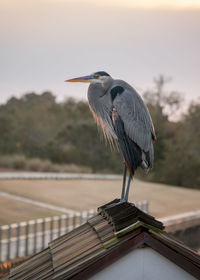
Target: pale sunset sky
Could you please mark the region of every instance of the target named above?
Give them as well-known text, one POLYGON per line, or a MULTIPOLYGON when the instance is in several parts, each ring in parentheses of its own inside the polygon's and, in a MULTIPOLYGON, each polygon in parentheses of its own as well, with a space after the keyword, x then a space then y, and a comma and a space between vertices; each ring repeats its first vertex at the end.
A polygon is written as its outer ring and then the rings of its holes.
POLYGON ((138 1, 130 0, 87 0, 83 1, 69 0, 0 0, 0 103, 4 103, 11 95, 20 96, 25 93, 33 91, 40 93, 46 90, 50 90, 61 100, 69 96, 82 99, 86 98, 87 84, 64 84, 65 79, 88 74, 100 70, 104 70, 114 77, 124 79, 140 91, 153 87, 152 79, 160 74, 173 78, 171 83, 167 85, 167 89, 180 91, 187 101, 197 100, 200 95, 200 0, 151 0, 147 1, 143 0, 138 1))

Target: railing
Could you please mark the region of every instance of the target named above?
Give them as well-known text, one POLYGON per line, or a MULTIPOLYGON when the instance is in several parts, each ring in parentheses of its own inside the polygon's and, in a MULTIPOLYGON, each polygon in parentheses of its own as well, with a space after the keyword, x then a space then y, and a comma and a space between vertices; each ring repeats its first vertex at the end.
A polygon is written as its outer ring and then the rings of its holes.
MULTIPOLYGON (((80 225, 84 223, 87 219, 95 214, 97 210, 90 210, 72 214, 67 214, 59 216, 50 217, 42 219, 31 220, 26 222, 22 222, 13 224, 0 226, 0 262, 8 261, 22 257, 31 255, 38 252, 47 247, 49 242, 62 235, 70 231, 80 225)), ((143 211, 148 213, 148 204, 145 200, 140 202, 136 202, 135 205, 143 211)))
POLYGON ((25 171, 27 172, 1 172, 0 175, 0 180, 3 179, 1 180, 9 179, 7 180, 15 179, 13 180, 20 179, 29 179, 27 180, 34 179, 47 179, 51 180, 51 179, 55 180, 56 179, 60 180, 73 179, 84 179, 99 180, 97 179, 104 180, 121 180, 122 176, 121 175, 111 174, 96 174, 76 173, 68 173, 48 172, 29 172, 25 171))
POLYGON ((174 233, 178 231, 183 231, 193 227, 200 226, 200 210, 195 210, 193 211, 192 211, 175 215, 159 219, 163 222, 163 223, 165 226, 165 230, 169 232, 174 233))

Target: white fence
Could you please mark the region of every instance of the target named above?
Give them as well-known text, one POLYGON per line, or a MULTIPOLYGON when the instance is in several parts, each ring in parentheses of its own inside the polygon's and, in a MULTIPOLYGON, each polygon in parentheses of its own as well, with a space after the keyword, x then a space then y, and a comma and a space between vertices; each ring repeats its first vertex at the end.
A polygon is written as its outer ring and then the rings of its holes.
POLYGON ((29 179, 27 180, 34 179, 46 179, 53 180, 57 179, 58 180, 75 179, 79 179, 104 180, 121 180, 122 176, 121 175, 111 174, 96 174, 76 173, 67 173, 49 172, 4 172, 0 173, 0 180, 3 179, 1 180, 9 179, 7 180, 16 179, 29 179))
MULTIPOLYGON (((93 216, 96 212, 96 210, 92 210, 88 211, 85 211, 73 214, 69 214, 41 219, 33 220, 7 225, 0 226, 0 262, 11 260, 21 257, 28 256, 38 252, 47 247, 49 242, 62 235, 70 231, 85 222, 89 217, 93 216)), ((135 202, 135 205, 143 211, 148 213, 148 204, 145 200, 140 202, 135 202)))

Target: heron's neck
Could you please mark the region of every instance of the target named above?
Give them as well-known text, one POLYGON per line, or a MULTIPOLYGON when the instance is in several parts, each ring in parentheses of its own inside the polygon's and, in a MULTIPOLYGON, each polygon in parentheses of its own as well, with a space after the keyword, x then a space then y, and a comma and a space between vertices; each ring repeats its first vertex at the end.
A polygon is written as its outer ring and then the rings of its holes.
POLYGON ((105 94, 112 85, 113 79, 109 79, 107 80, 103 83, 91 83, 89 87, 88 92, 95 92, 96 98, 97 96, 100 97, 105 94))
POLYGON ((88 90, 88 98, 89 102, 94 102, 94 101, 99 99, 100 98, 105 95, 106 91, 102 86, 102 84, 98 83, 94 83, 96 84, 90 84, 88 90))
POLYGON ((102 85, 102 86, 106 92, 107 92, 110 87, 111 87, 113 83, 113 80, 110 76, 109 79, 105 80, 103 84, 102 85))

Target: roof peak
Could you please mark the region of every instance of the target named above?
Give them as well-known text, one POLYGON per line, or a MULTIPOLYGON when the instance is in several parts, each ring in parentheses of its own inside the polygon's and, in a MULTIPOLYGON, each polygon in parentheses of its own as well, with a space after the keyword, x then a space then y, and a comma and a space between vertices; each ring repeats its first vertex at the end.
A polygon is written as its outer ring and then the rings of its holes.
POLYGON ((152 227, 157 230, 161 230, 165 229, 163 223, 157 220, 152 216, 144 212, 138 208, 132 203, 126 202, 118 204, 120 201, 119 199, 116 199, 104 205, 99 207, 97 210, 99 214, 100 215, 110 223, 113 227, 113 231, 116 232, 121 231, 126 228, 131 226, 138 222, 142 222, 148 226, 152 227), (109 206, 113 204, 117 204, 115 205, 109 208, 109 206))

